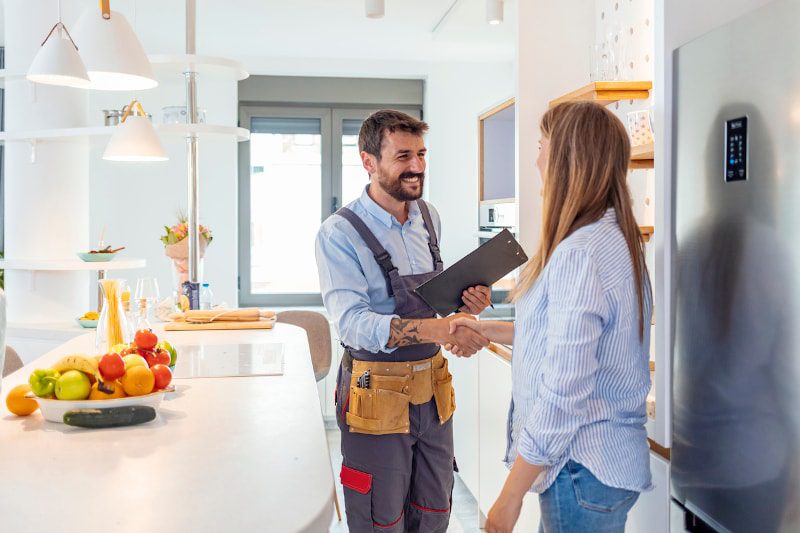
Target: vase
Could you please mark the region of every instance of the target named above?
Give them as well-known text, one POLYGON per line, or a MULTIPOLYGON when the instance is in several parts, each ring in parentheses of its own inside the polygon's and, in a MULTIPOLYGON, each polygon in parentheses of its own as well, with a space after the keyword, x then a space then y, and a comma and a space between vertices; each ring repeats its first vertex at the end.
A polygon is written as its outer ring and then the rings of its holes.
POLYGON ((108 354, 115 345, 131 342, 130 333, 122 300, 122 281, 115 279, 104 279, 99 281, 103 295, 103 307, 97 325, 95 346, 97 354, 108 354))

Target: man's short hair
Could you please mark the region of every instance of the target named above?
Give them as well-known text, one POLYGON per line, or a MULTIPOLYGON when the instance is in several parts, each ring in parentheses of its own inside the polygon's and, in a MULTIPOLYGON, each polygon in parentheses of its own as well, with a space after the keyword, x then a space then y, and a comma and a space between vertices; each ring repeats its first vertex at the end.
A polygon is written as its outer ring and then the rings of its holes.
POLYGON ((402 112, 394 110, 380 110, 370 115, 362 124, 359 134, 359 150, 374 155, 380 161, 382 142, 386 133, 393 133, 397 131, 401 131, 421 136, 428 131, 427 123, 402 112))

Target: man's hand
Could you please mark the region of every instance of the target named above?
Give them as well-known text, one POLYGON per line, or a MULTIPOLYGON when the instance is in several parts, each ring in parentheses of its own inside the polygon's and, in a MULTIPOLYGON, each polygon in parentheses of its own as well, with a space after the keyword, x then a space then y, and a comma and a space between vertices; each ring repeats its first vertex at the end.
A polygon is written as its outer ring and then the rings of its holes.
POLYGON ((466 289, 462 294, 462 300, 465 304, 459 310, 459 311, 473 315, 478 315, 487 307, 491 304, 491 289, 485 286, 477 286, 466 289))
POLYGON ((465 314, 459 313, 447 319, 449 329, 447 342, 443 343, 445 349, 458 356, 468 357, 473 355, 489 344, 489 340, 480 332, 480 324, 473 316, 465 314), (469 328, 461 324, 470 324, 469 328))

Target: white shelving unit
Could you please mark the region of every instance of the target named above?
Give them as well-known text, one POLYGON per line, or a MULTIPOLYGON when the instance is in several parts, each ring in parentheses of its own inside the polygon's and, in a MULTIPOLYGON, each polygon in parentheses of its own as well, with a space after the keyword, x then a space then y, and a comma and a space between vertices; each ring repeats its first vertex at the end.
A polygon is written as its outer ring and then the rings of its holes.
POLYGON ((0 260, 0 269, 7 270, 48 271, 103 271, 137 269, 146 267, 146 259, 126 259, 97 262, 86 262, 79 259, 68 259, 6 259, 0 260))
MULTIPOLYGON (((99 126, 95 127, 66 128, 7 132, 0 132, 0 143, 17 142, 66 141, 102 137, 109 137, 113 134, 115 126, 99 126)), ((202 139, 208 137, 233 137, 239 142, 249 140, 249 130, 240 127, 205 124, 179 124, 155 124, 156 131, 163 137, 183 137, 194 135, 202 139)))
POLYGON ((219 57, 189 54, 179 54, 173 55, 160 54, 147 56, 158 75, 165 72, 178 73, 189 71, 195 72, 204 77, 223 79, 231 79, 235 81, 240 81, 249 77, 249 73, 245 69, 243 64, 235 60, 219 57))

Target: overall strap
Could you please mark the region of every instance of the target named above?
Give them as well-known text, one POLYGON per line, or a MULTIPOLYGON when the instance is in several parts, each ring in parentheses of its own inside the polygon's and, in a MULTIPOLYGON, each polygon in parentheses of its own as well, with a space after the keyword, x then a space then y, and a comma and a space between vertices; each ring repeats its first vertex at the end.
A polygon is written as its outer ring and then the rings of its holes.
POLYGON ((433 258, 434 264, 434 270, 439 271, 443 270, 443 262, 440 253, 440 249, 438 245, 438 240, 434 224, 433 224, 429 209, 426 202, 421 199, 416 201, 423 218, 424 224, 429 234, 429 248, 433 258))
POLYGON ((373 233, 358 215, 346 207, 342 207, 335 213, 345 219, 351 224, 370 250, 383 273, 387 284, 388 294, 393 296, 393 291, 391 283, 390 273, 397 270, 392 261, 390 255, 380 243, 373 233))

